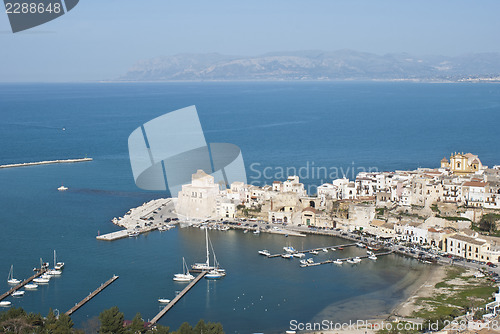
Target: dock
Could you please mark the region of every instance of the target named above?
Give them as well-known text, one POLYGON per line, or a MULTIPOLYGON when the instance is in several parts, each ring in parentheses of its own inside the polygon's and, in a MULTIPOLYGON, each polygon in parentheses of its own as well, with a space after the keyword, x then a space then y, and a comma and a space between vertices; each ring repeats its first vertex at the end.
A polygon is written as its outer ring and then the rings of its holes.
MULTIPOLYGON (((342 248, 347 247, 356 246, 357 243, 349 243, 351 244, 336 245, 324 247, 309 249, 308 250, 296 251, 292 253, 286 253, 287 254, 292 254, 305 253, 303 254, 309 253, 312 251, 321 251, 324 249, 333 250, 331 249, 336 249, 340 247, 342 248)), ((279 257, 285 253, 279 253, 277 254, 273 254, 268 256, 268 258, 274 258, 279 257)))
POLYGON ((171 301, 150 321, 150 325, 154 325, 184 296, 192 288, 207 274, 207 271, 203 271, 187 286, 171 301))
POLYGON ((113 276, 113 277, 104 283, 99 287, 78 303, 65 313, 68 316, 72 314, 92 299, 106 288, 120 277, 116 275, 113 276))
POLYGON ((53 164, 70 163, 86 162, 94 160, 91 158, 78 158, 76 159, 55 160, 45 161, 34 162, 20 163, 12 164, 0 165, 0 169, 5 168, 26 167, 30 166, 43 165, 53 164))
MULTIPOLYGON (((330 264, 334 262, 332 261, 339 260, 343 262, 346 262, 347 260, 355 258, 356 257, 349 257, 351 258, 347 258, 331 259, 320 262, 304 264, 299 265, 302 267, 306 267, 315 266, 326 264, 330 264)), ((381 256, 388 255, 393 253, 392 249, 391 251, 386 252, 374 253, 374 255, 378 257, 381 256)), ((367 255, 358 256, 359 259, 365 259, 369 257, 368 253, 367 255)))
POLYGON ((34 279, 40 276, 44 273, 45 273, 46 269, 44 269, 39 271, 35 274, 17 285, 13 287, 6 292, 0 296, 0 301, 1 301, 10 295, 14 292, 20 289, 30 282, 34 279))

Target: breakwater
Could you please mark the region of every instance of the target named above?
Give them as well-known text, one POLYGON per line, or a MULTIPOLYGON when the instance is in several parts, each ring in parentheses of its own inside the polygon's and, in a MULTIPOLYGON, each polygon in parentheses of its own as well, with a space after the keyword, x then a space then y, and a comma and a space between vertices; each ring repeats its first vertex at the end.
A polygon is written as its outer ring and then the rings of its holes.
POLYGON ((22 163, 10 164, 0 165, 0 169, 3 168, 7 168, 24 167, 42 165, 54 164, 69 163, 88 162, 94 160, 91 158, 78 158, 76 159, 54 160, 46 161, 32 162, 22 163))

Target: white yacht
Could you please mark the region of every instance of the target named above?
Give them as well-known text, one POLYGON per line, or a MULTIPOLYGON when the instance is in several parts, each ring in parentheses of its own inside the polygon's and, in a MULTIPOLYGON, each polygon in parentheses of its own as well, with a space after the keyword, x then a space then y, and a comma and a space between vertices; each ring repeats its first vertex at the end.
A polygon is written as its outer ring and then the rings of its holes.
POLYGON ((356 243, 356 246, 361 248, 365 248, 366 246, 362 243, 356 243))
POLYGON ((305 255, 304 253, 294 253, 293 256, 298 258, 302 258, 306 256, 305 255))
POLYGON ((328 252, 328 249, 326 248, 321 249, 324 251, 322 252, 328 252))
POLYGON ((7 307, 11 306, 12 303, 9 301, 0 301, 0 307, 7 307))
POLYGON ((368 250, 367 251, 367 255, 374 255, 374 253, 372 251, 368 250))
POLYGON ((258 252, 260 255, 269 256, 272 254, 267 250, 259 250, 258 252))
POLYGON ((62 185, 58 188, 56 189, 59 191, 65 191, 69 189, 63 185, 62 185))
POLYGON ((9 273, 7 282, 12 285, 16 285, 20 283, 21 283, 21 281, 13 277, 13 266, 12 264, 9 273))
POLYGON ((50 279, 48 278, 39 277, 34 279, 33 278, 33 282, 40 284, 45 284, 49 283, 50 279))
POLYGON ((282 248, 284 249, 283 250, 288 253, 294 253, 297 251, 293 248, 295 247, 290 246, 286 246, 282 248))
POLYGON ((377 258, 374 254, 370 254, 372 255, 368 256, 368 259, 375 260, 373 261, 377 260, 377 258))
POLYGON ((27 284, 23 287, 28 290, 33 290, 38 288, 38 285, 36 284, 30 283, 32 284, 27 284))
POLYGON ((225 276, 225 272, 217 269, 213 269, 209 271, 205 276, 206 279, 220 279, 224 277, 225 276))
POLYGON ((314 259, 313 258, 309 258, 305 261, 309 264, 313 264, 314 263, 314 259))
POLYGON ((342 265, 343 262, 339 259, 337 259, 333 261, 333 263, 338 265, 342 265))
POLYGON ((312 251, 309 252, 309 253, 314 255, 318 255, 320 253, 318 251, 314 250, 312 251))
POLYGON ((219 263, 218 262, 212 245, 210 240, 208 236, 208 232, 205 228, 206 240, 206 262, 202 263, 196 263, 192 265, 191 266, 191 271, 196 272, 209 271, 216 270, 225 274, 225 270, 219 267, 219 263), (209 244, 210 244, 212 251, 214 260, 214 264, 210 266, 210 259, 209 244))
POLYGON ((175 274, 173 278, 174 281, 181 282, 188 282, 194 279, 195 277, 189 273, 189 270, 185 261, 184 256, 183 258, 183 273, 181 274, 175 274))
POLYGON ((162 304, 166 304, 170 303, 171 300, 169 299, 160 298, 159 297, 158 302, 162 304))
POLYGON ((25 292, 26 291, 19 291, 19 290, 14 292, 10 295, 13 297, 20 297, 24 296, 25 292))
POLYGON ((288 253, 284 254, 282 254, 281 257, 287 259, 292 259, 293 257, 293 255, 288 253))
POLYGON ((300 264, 304 265, 308 265, 306 264, 308 263, 306 259, 302 259, 298 262, 300 262, 300 264))

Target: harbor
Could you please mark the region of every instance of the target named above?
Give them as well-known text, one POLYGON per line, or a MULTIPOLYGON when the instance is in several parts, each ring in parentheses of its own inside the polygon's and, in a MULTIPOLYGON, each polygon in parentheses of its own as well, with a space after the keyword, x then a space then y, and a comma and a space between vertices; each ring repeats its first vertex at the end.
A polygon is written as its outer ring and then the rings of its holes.
POLYGON ((72 163, 86 162, 93 161, 93 160, 94 159, 85 157, 85 158, 68 159, 58 160, 42 161, 34 162, 20 163, 10 164, 0 165, 0 169, 7 168, 25 167, 41 165, 57 164, 72 163))
POLYGON ((105 289, 119 278, 119 276, 115 275, 109 279, 109 280, 102 284, 95 290, 89 294, 89 295, 79 302, 64 314, 70 316, 80 308, 91 300, 95 297, 105 289))
POLYGON ((20 283, 16 285, 1 295, 0 296, 0 302, 20 289, 42 275, 46 272, 46 269, 42 269, 38 271, 34 275, 26 279, 20 283))

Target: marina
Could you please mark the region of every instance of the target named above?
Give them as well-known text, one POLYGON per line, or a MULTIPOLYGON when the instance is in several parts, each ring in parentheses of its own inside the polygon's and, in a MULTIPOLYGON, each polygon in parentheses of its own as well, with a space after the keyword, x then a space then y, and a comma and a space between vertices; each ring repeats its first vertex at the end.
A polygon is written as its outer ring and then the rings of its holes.
POLYGON ((31 282, 35 279, 39 277, 45 273, 47 271, 44 269, 42 269, 32 276, 13 287, 9 290, 0 296, 0 301, 2 301, 7 297, 31 282))
POLYGON ((287 253, 282 254, 284 253, 273 254, 266 256, 269 258, 276 258, 281 256, 281 257, 286 254, 291 254, 300 253, 304 254, 305 253, 310 253, 314 254, 315 253, 319 253, 319 251, 323 251, 325 249, 329 250, 327 249, 333 250, 341 248, 342 249, 346 247, 356 246, 356 243, 351 243, 349 244, 336 245, 332 246, 315 248, 299 251, 295 250, 291 251, 287 251, 287 253))
MULTIPOLYGON (((350 263, 357 263, 361 262, 355 260, 368 259, 366 258, 374 260, 373 255, 366 254, 368 255, 363 255, 359 256, 346 258, 332 259, 327 260, 319 262, 301 264, 300 266, 302 267, 319 266, 317 265, 330 264, 332 263, 337 264, 341 264, 345 262, 350 263)), ((387 252, 376 253, 375 255, 377 257, 391 254, 394 252, 392 251, 387 252)))
POLYGON ((65 313, 67 315, 71 315, 84 305, 91 300, 106 288, 119 278, 119 276, 115 275, 114 276, 104 283, 82 300, 65 313))
POLYGON ((26 167, 30 166, 43 165, 54 164, 73 163, 84 162, 88 162, 94 160, 91 158, 79 158, 75 159, 56 160, 46 161, 32 162, 24 163, 10 164, 0 165, 0 169, 5 168, 26 167))

